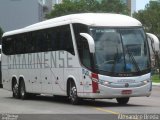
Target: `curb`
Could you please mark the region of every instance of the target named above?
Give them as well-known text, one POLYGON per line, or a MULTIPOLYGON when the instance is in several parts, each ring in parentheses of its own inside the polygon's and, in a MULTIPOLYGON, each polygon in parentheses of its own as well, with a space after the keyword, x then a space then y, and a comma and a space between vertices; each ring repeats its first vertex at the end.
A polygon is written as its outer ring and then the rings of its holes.
POLYGON ((153 86, 160 86, 160 83, 152 83, 153 86))

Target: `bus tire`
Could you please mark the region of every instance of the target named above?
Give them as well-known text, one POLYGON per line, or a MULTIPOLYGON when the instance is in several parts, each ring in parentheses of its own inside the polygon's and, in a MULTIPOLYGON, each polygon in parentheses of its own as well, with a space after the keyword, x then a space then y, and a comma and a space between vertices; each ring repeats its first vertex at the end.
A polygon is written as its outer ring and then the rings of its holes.
POLYGON ((129 97, 125 97, 127 98, 116 98, 117 101, 119 105, 126 105, 129 101, 129 97))
POLYGON ((24 80, 21 80, 20 83, 20 97, 23 101, 24 100, 27 98, 27 94, 25 85, 24 80))
POLYGON ((78 104, 79 100, 78 96, 77 95, 77 90, 76 86, 74 82, 70 82, 69 91, 69 99, 71 103, 71 104, 75 105, 78 104))
POLYGON ((20 96, 19 91, 19 86, 16 80, 14 80, 12 84, 12 88, 13 96, 14 98, 18 98, 19 100, 20 96))

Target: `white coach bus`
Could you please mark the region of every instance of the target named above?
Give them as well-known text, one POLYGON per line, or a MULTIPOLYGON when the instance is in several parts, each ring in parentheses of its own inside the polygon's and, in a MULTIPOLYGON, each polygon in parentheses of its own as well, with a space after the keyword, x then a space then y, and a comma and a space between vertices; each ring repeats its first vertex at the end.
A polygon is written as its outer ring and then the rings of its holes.
POLYGON ((50 94, 60 96, 68 96, 72 104, 77 104, 80 99, 110 99, 115 98, 119 104, 127 104, 130 97, 150 96, 152 88, 150 60, 149 48, 146 35, 140 22, 133 18, 123 15, 116 14, 86 13, 74 14, 56 18, 42 22, 20 29, 4 33, 2 43, 2 80, 4 88, 13 92, 13 97, 24 99, 31 94, 50 94))

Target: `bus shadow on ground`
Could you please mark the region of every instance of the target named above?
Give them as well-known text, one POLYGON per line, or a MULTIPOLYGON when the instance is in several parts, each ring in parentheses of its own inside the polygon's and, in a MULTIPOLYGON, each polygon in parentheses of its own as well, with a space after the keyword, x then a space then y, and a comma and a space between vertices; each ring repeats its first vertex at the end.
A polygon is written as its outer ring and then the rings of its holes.
MULTIPOLYGON (((91 99, 82 99, 84 100, 79 100, 81 101, 77 104, 80 106, 85 106, 100 107, 137 107, 135 106, 140 107, 140 106, 143 107, 150 107, 146 105, 141 105, 131 104, 129 103, 125 105, 119 105, 113 98, 113 102, 112 100, 104 99, 103 100, 99 99, 95 100, 91 99)), ((49 102, 61 104, 71 104, 68 98, 63 96, 48 96, 38 95, 36 96, 32 96, 26 99, 26 100, 37 101, 49 102)), ((16 98, 10 97, 10 99, 14 99, 16 98)))

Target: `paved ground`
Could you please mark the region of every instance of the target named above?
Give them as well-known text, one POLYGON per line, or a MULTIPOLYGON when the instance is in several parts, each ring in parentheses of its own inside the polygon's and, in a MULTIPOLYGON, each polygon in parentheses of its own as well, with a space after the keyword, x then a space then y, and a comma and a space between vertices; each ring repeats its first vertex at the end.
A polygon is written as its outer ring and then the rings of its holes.
MULTIPOLYGON (((97 117, 93 114, 96 114, 98 118, 99 114, 110 114, 114 115, 123 114, 151 114, 155 113, 160 114, 160 86, 154 86, 153 89, 152 95, 149 97, 145 97, 131 98, 128 105, 124 106, 119 106, 116 102, 115 100, 98 100, 94 101, 88 100, 83 101, 80 105, 75 105, 77 106, 72 105, 65 99, 61 99, 55 100, 53 97, 39 96, 26 100, 21 100, 12 98, 12 93, 3 89, 0 89, 0 113, 4 115, 5 113, 16 114, 32 114, 34 117, 34 114, 43 114, 44 116, 39 117, 42 118, 47 114, 52 114, 50 117, 54 114, 56 114, 54 116, 55 118, 57 114, 69 114, 68 118, 69 117, 73 118, 74 115, 79 118, 84 118, 79 114, 92 114, 92 118, 87 118, 93 120, 97 117)), ((65 118, 67 117, 63 117, 65 115, 59 115, 57 116, 57 118, 65 118)), ((105 115, 104 118, 106 118, 105 115)), ((109 116, 112 117, 114 116, 109 116)))

